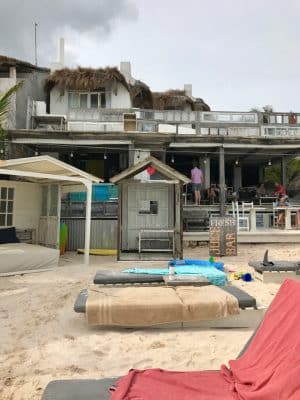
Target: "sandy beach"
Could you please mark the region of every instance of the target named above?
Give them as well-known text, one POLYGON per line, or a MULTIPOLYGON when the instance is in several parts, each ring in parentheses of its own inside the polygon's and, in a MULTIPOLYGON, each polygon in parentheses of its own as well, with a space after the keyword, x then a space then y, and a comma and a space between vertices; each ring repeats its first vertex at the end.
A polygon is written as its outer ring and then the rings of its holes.
MULTIPOLYGON (((216 369, 230 359, 235 358, 251 334, 252 329, 202 330, 198 329, 162 330, 149 329, 141 330, 101 329, 87 327, 83 316, 73 312, 73 305, 78 292, 90 283, 96 270, 109 268, 120 269, 130 266, 161 266, 163 262, 148 263, 116 262, 113 257, 92 257, 92 265, 88 267, 79 264, 83 258, 68 253, 63 259, 60 267, 52 271, 25 275, 0 278, 0 399, 5 400, 38 400, 49 380, 68 378, 98 378, 126 374, 130 368, 141 368, 157 367, 173 370, 189 370, 216 369)), ((227 268, 239 271, 254 272, 247 264, 250 259, 261 259, 265 249, 269 248, 270 258, 277 259, 300 260, 300 245, 287 244, 275 245, 239 245, 238 257, 228 257, 223 259, 227 268)), ((259 301, 268 307, 280 285, 262 283, 256 280, 250 283, 236 281, 232 282, 256 297, 259 301)), ((186 248, 184 256, 188 258, 208 258, 207 246, 193 248, 186 248)))

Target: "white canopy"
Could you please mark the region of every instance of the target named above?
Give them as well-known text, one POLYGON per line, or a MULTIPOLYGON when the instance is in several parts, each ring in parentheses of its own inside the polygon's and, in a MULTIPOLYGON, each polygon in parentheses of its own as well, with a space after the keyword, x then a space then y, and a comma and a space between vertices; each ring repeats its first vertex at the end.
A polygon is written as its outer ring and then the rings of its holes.
POLYGON ((104 181, 90 174, 47 155, 33 157, 7 160, 0 160, 0 175, 8 175, 21 177, 29 181, 36 182, 41 184, 50 182, 57 183, 64 186, 67 185, 75 185, 77 184, 86 186, 87 194, 86 216, 85 227, 85 253, 84 257, 85 265, 89 263, 90 234, 91 214, 92 190, 92 184, 102 182, 104 181))
POLYGON ((22 176, 28 178, 28 180, 38 182, 50 180, 60 182, 64 185, 67 184, 73 184, 77 182, 84 185, 86 182, 95 183, 104 182, 100 178, 96 177, 68 164, 47 155, 40 156, 0 161, 0 170, 6 170, 4 174, 22 176))

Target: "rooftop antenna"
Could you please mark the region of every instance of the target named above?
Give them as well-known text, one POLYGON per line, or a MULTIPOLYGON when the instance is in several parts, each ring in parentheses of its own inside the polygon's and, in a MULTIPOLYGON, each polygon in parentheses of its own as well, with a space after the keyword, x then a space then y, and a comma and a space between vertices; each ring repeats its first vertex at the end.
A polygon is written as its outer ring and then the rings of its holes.
POLYGON ((35 21, 34 25, 35 31, 35 63, 36 67, 38 65, 37 54, 37 27, 38 25, 35 21))

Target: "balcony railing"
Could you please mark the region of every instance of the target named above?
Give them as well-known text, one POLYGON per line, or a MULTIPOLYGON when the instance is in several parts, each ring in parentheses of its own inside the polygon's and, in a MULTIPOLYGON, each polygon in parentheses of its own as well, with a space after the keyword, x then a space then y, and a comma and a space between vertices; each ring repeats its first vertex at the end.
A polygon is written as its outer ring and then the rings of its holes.
POLYGON ((153 110, 127 109, 69 109, 66 116, 67 122, 66 129, 71 131, 86 132, 124 132, 124 114, 131 113, 136 113, 136 132, 188 135, 215 136, 250 137, 300 137, 300 114, 285 114, 281 113, 267 114, 257 112, 209 112, 195 111, 165 110, 161 111, 153 110))

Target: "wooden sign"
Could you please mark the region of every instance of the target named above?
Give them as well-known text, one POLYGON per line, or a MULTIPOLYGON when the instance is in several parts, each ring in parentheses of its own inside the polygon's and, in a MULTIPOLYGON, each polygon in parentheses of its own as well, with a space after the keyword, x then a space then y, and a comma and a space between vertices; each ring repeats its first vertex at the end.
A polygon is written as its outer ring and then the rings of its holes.
POLYGON ((209 243, 209 254, 212 256, 233 256, 237 255, 237 223, 235 218, 229 217, 210 217, 209 243))

